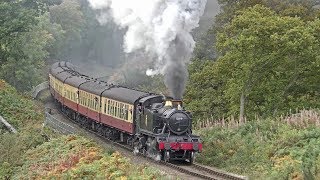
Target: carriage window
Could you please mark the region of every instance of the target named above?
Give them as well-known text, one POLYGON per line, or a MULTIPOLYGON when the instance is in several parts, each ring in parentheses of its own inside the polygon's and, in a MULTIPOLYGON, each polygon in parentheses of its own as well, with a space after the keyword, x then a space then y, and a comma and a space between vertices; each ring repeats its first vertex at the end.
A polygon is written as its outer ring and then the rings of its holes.
POLYGON ((119 108, 120 106, 119 111, 119 118, 121 118, 122 120, 123 114, 123 104, 121 103, 119 103, 119 108))
POLYGON ((117 117, 118 106, 118 102, 115 102, 114 107, 114 116, 117 117))
POLYGON ((94 99, 94 109, 97 110, 98 110, 98 98, 96 96, 94 99))
POLYGON ((84 93, 86 94, 86 101, 85 104, 86 102, 86 107, 89 107, 89 98, 88 93, 84 93))
POLYGON ((125 106, 124 119, 127 120, 128 120, 128 110, 129 108, 128 107, 130 106, 126 105, 125 106))
POLYGON ((108 112, 107 110, 108 113, 106 113, 110 115, 111 109, 111 104, 110 100, 107 101, 108 105, 107 103, 108 108, 108 112))
POLYGON ((116 102, 112 101, 112 112, 111 112, 114 117, 115 115, 115 110, 116 108, 115 103, 116 102))
POLYGON ((125 119, 125 106, 122 102, 121 107, 121 119, 125 119))
POLYGON ((117 111, 118 115, 117 117, 121 118, 121 103, 118 103, 118 113, 117 111))
POLYGON ((114 102, 112 101, 110 101, 110 115, 114 115, 114 102))
POLYGON ((87 103, 88 100, 86 94, 84 97, 84 106, 87 106, 88 102, 87 103))
POLYGON ((97 98, 96 105, 96 110, 100 110, 100 98, 97 98))
POLYGON ((133 116, 133 108, 134 107, 130 106, 128 112, 129 116, 128 119, 131 123, 132 122, 133 116))
POLYGON ((84 95, 82 91, 81 94, 81 99, 82 103, 80 104, 84 105, 84 95))
POLYGON ((108 100, 108 114, 111 115, 111 102, 112 101, 108 100))
POLYGON ((118 103, 118 116, 117 117, 121 118, 121 103, 118 103))
POLYGON ((84 105, 85 103, 85 94, 86 93, 82 92, 82 99, 84 105))
POLYGON ((90 95, 90 108, 93 109, 93 102, 92 95, 90 95))
POLYGON ((96 102, 96 97, 93 97, 93 109, 96 109, 96 104, 97 100, 96 102))
POLYGON ((107 99, 105 99, 104 108, 104 112, 106 115, 107 105, 107 99))

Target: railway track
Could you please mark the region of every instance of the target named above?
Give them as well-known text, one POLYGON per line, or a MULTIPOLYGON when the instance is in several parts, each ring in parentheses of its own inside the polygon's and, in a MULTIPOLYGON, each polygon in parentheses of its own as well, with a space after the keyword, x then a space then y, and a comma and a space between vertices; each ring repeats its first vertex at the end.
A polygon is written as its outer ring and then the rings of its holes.
MULTIPOLYGON (((156 163, 165 166, 169 167, 178 171, 192 176, 198 179, 221 180, 244 180, 248 179, 247 177, 233 174, 217 169, 209 167, 204 166, 197 163, 190 165, 179 163, 170 163, 163 161, 155 161, 154 159, 147 157, 142 154, 139 155, 139 156, 153 163, 156 163)), ((111 140, 102 135, 97 132, 93 131, 90 129, 81 127, 81 128, 86 130, 95 135, 112 144, 113 145, 131 152, 133 152, 133 150, 130 146, 119 143, 111 140)), ((77 124, 73 119, 69 117, 64 113, 62 112, 60 108, 56 108, 62 115, 70 121, 77 124)), ((60 124, 60 126, 64 126, 64 123, 60 122, 56 122, 56 124, 60 124)), ((50 119, 50 113, 46 113, 46 117, 50 119)), ((51 117, 51 121, 54 119, 54 121, 60 121, 57 119, 51 117)), ((67 124, 68 128, 70 128, 70 124, 67 124)), ((66 129, 66 127, 61 127, 62 129, 66 129)))

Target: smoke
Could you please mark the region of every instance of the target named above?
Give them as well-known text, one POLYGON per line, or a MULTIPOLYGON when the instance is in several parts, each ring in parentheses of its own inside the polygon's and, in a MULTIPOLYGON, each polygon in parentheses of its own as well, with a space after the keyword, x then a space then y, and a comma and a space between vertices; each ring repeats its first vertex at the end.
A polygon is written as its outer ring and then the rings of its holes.
POLYGON ((191 35, 192 30, 198 27, 199 20, 204 11, 207 0, 88 0, 92 8, 99 11, 98 19, 101 24, 107 23, 111 20, 121 28, 126 30, 124 41, 124 50, 127 54, 142 50, 152 59, 155 59, 154 68, 146 71, 147 75, 153 75, 160 74, 164 75, 164 81, 172 96, 178 99, 182 98, 185 89, 185 85, 188 77, 186 66, 190 59, 195 45, 195 41, 191 35))

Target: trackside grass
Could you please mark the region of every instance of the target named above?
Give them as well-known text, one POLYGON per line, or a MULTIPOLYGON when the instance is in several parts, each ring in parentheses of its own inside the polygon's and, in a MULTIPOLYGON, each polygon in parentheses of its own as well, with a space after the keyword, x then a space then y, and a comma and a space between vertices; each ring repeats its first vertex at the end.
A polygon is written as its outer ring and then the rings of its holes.
POLYGON ((204 152, 198 156, 197 162, 198 162, 224 169, 228 171, 246 175, 253 179, 320 179, 320 115, 319 110, 312 110, 308 111, 304 110, 299 113, 283 117, 262 119, 258 120, 248 121, 240 126, 234 126, 224 127, 220 126, 203 128, 199 132, 204 141, 204 152))

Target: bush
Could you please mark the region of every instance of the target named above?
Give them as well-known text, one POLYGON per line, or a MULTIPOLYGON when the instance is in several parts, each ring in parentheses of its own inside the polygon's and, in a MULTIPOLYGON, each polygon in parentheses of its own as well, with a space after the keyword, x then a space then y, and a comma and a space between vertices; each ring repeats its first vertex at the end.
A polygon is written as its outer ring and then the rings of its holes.
POLYGON ((0 115, 4 117, 7 121, 17 129, 18 133, 16 134, 10 133, 3 127, 0 134, 0 179, 8 179, 12 175, 14 168, 22 164, 23 162, 21 158, 28 149, 32 149, 46 141, 46 139, 42 136, 45 131, 42 127, 42 123, 44 119, 44 117, 40 107, 34 104, 34 102, 26 97, 25 97, 20 94, 12 87, 5 82, 0 79, 0 115))
POLYGON ((160 176, 160 173, 146 166, 140 166, 136 167, 131 165, 128 159, 124 158, 117 152, 109 151, 111 150, 105 151, 96 144, 82 137, 72 135, 68 136, 63 136, 45 143, 38 147, 27 152, 24 157, 24 162, 21 168, 18 169, 13 178, 20 179, 41 179, 45 178, 54 179, 126 179, 127 177, 130 179, 155 179, 160 176))
MULTIPOLYGON (((204 142, 204 151, 197 158, 198 162, 224 169, 231 172, 247 175, 253 179, 269 178, 272 179, 294 179, 292 178, 317 179, 320 177, 320 129, 315 124, 311 124, 302 126, 296 126, 300 122, 288 123, 287 118, 270 118, 268 119, 251 121, 246 123, 238 128, 230 128, 216 127, 204 129, 199 132, 204 142)), ((296 115, 291 116, 296 118, 296 115)), ((303 120, 306 122, 309 120, 303 120)))

